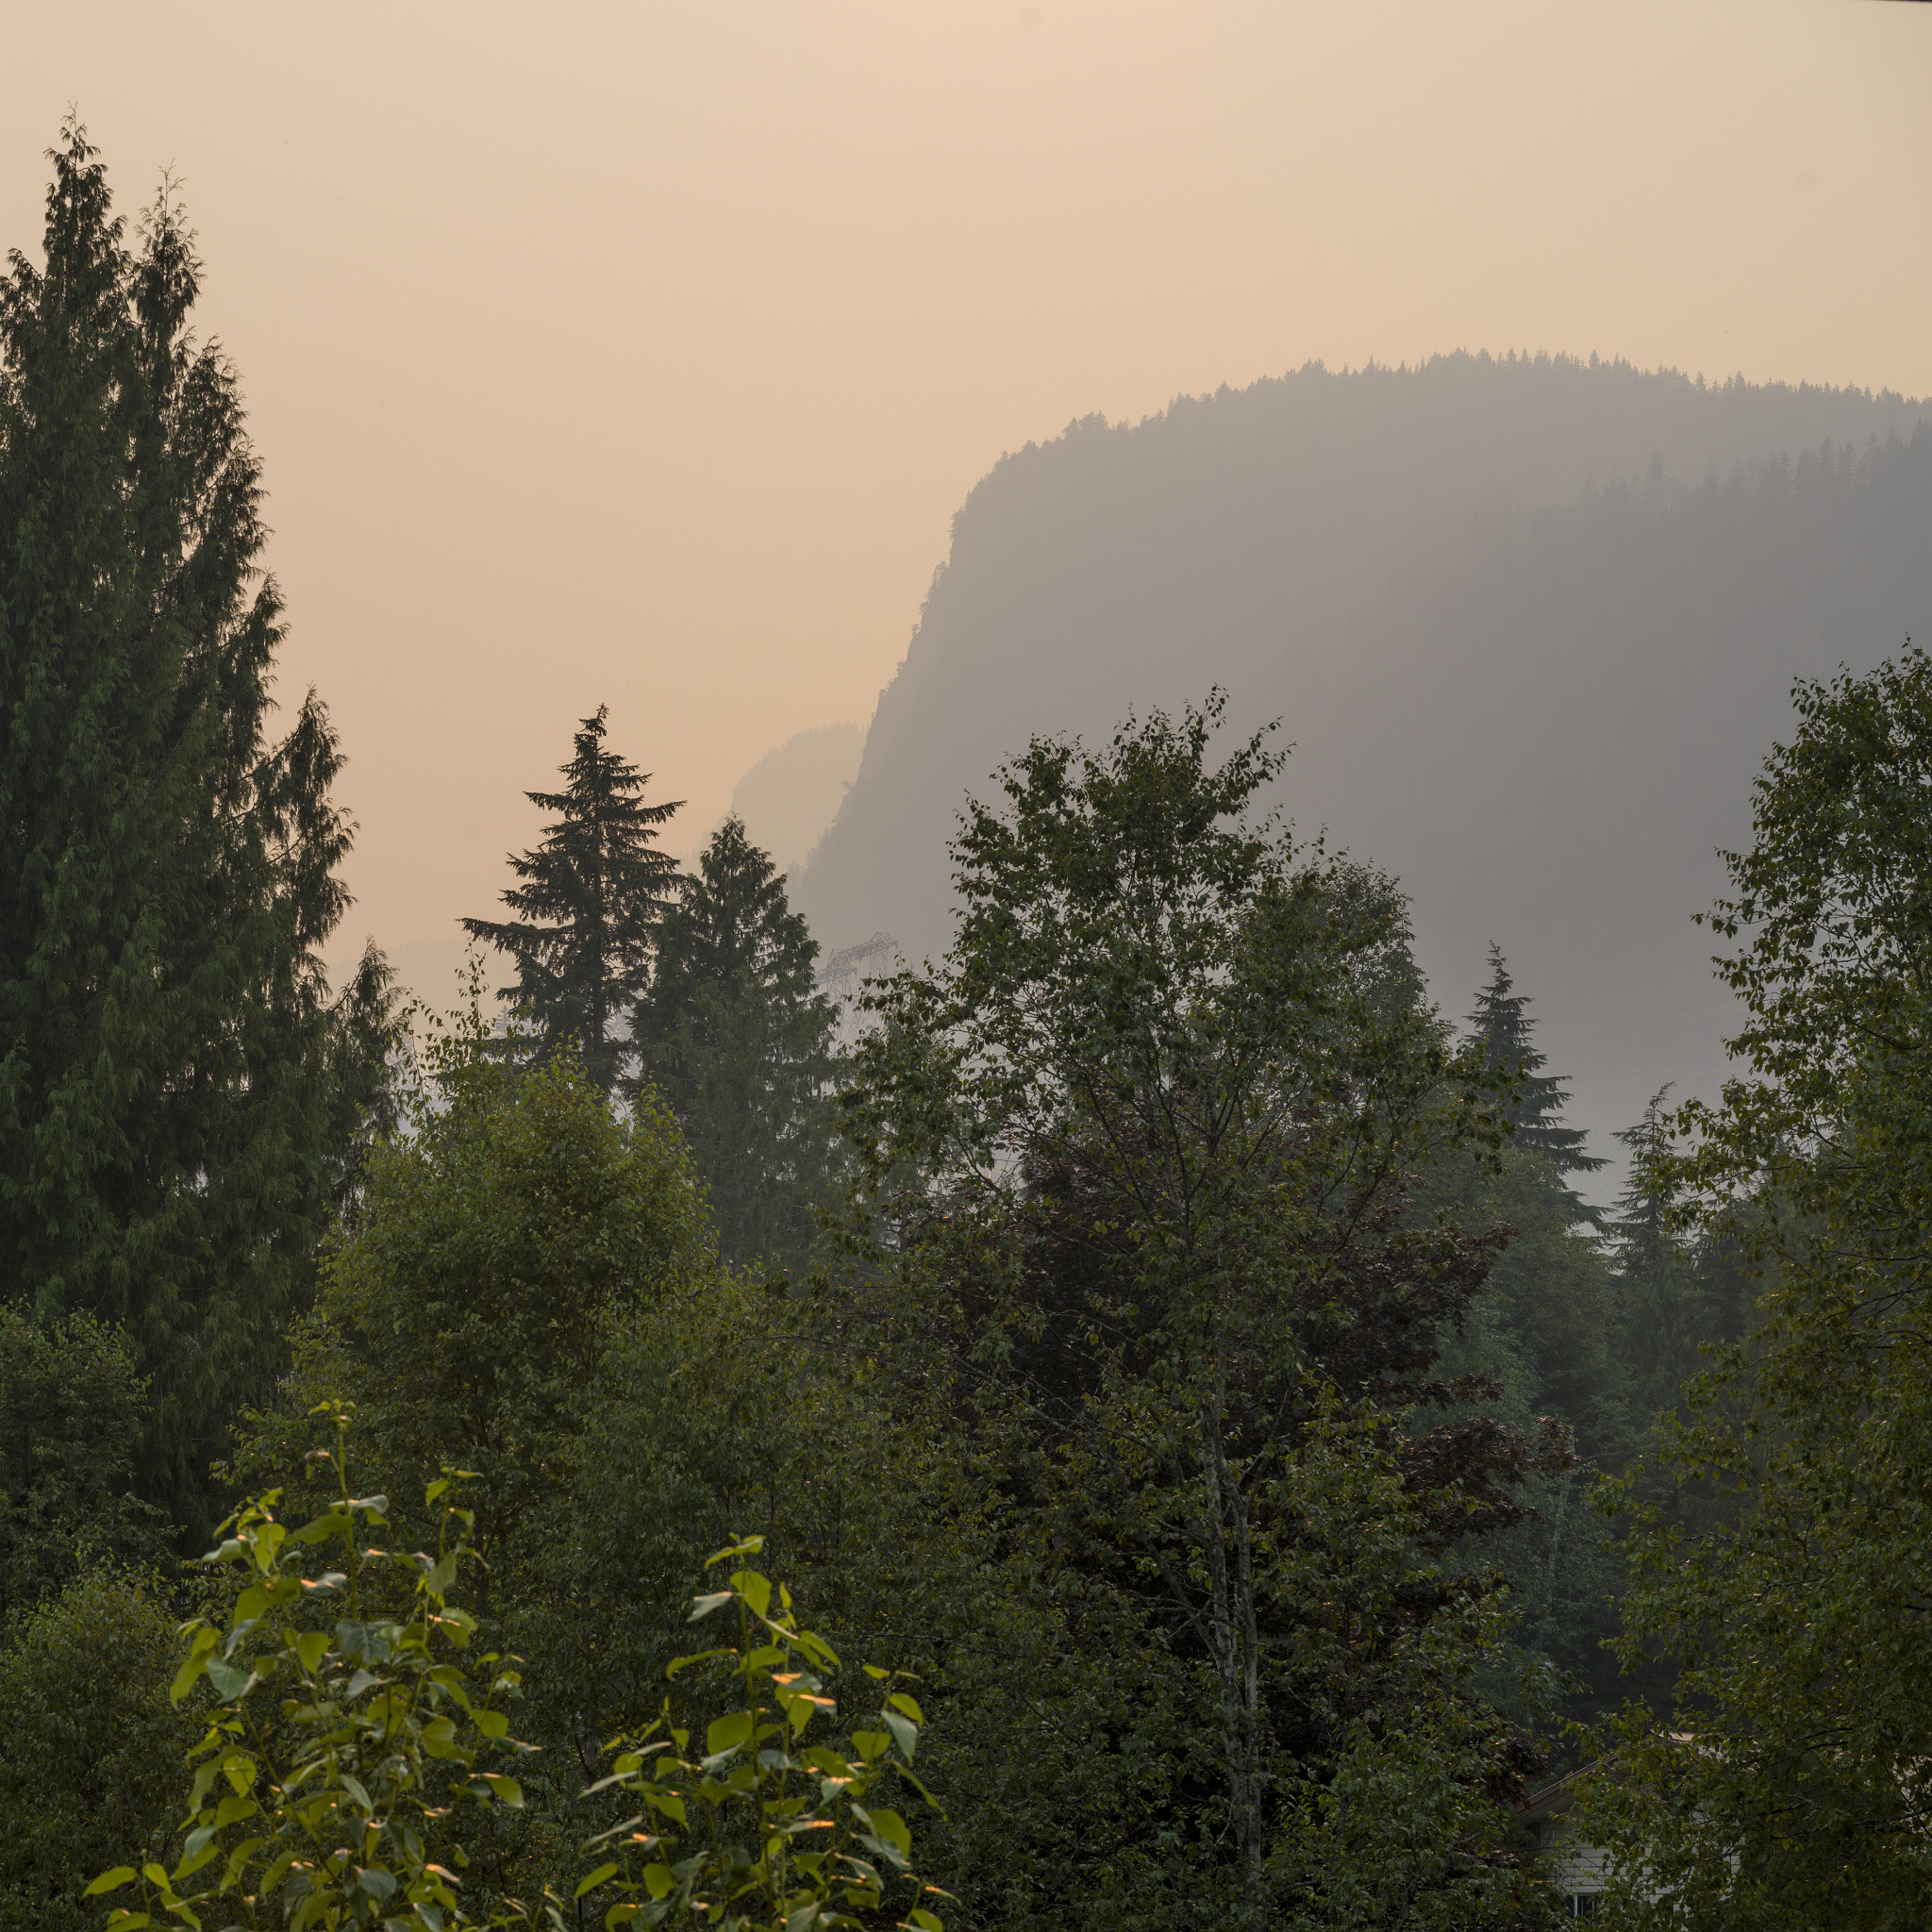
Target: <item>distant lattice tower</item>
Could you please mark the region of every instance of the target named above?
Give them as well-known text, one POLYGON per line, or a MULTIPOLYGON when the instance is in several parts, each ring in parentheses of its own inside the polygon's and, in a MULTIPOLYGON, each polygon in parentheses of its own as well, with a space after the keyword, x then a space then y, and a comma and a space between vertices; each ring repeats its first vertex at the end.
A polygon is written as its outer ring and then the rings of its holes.
POLYGON ((889 975, 904 963, 898 941, 885 931, 875 931, 869 940, 827 955, 818 972, 817 984, 839 1006, 841 1044, 849 1044, 863 1017, 858 1004, 865 980, 889 975))

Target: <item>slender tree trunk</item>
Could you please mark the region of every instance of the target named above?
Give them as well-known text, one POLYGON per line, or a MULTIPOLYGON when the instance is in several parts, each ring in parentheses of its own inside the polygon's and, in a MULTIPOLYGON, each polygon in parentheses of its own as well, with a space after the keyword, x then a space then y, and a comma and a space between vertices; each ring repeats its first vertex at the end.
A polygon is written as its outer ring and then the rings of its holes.
POLYGON ((1247 1504, 1225 1457, 1223 1389, 1218 1385, 1211 1399, 1203 1405, 1200 1421, 1200 1445, 1208 1505, 1202 1539, 1210 1585, 1209 1642, 1219 1678, 1230 1814, 1247 1903, 1254 1908, 1261 1904, 1264 1826, 1261 1783, 1262 1728, 1251 1532, 1247 1504))

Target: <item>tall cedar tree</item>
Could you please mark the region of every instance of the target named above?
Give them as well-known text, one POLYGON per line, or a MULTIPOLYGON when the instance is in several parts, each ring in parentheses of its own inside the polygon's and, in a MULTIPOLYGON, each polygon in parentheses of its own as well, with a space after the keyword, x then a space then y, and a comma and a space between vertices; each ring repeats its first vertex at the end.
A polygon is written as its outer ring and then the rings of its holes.
POLYGON ((521 918, 504 922, 464 919, 465 929, 512 957, 519 982, 499 996, 528 1010, 541 1031, 541 1058, 548 1058, 565 1045, 575 1046, 599 1089, 608 1095, 621 1072, 625 1046, 610 1033, 641 993, 647 979, 653 933, 678 875, 674 858, 652 848, 658 830, 682 807, 680 802, 646 806, 640 797, 651 775, 605 747, 607 706, 581 722, 562 792, 530 791, 525 796, 555 818, 537 850, 508 858, 523 884, 505 891, 502 901, 521 918))
POLYGON ((783 877, 734 814, 713 836, 660 925, 653 992, 636 1020, 641 1076, 668 1099, 708 1190, 723 1254, 739 1266, 758 1260, 791 1268, 804 1265, 815 1241, 811 1208, 829 1206, 837 1166, 837 1124, 829 1091, 838 1065, 833 1050, 835 1012, 814 983, 815 946, 803 917, 790 910, 783 877))
POLYGON ((1541 1074, 1548 1058, 1532 1045, 1530 1036, 1536 1023, 1527 1017, 1528 997, 1516 993, 1500 946, 1491 945, 1491 980, 1476 996, 1476 1008, 1469 1017, 1472 1042, 1484 1052, 1490 1064, 1512 1076, 1516 1091, 1507 1108, 1517 1144, 1536 1149, 1561 1174, 1596 1171, 1606 1164, 1605 1158, 1585 1153, 1586 1134, 1560 1124, 1570 1091, 1559 1078, 1541 1074))
POLYGON ((142 1480, 195 1534, 218 1433, 242 1401, 265 1394, 283 1360, 283 1327, 308 1291, 314 1253, 383 1076, 388 971, 373 950, 342 995, 332 999, 319 954, 349 903, 336 874, 353 829, 328 797, 342 758, 325 713, 311 691, 281 742, 268 738, 272 663, 285 632, 277 586, 259 570, 261 482, 232 364, 188 331, 201 272, 189 232, 164 187, 129 252, 95 151, 71 119, 52 158, 42 271, 14 251, 0 293, 0 1241, 9 1262, 6 1296, 48 1323, 78 1310, 125 1327, 152 1396, 142 1480))

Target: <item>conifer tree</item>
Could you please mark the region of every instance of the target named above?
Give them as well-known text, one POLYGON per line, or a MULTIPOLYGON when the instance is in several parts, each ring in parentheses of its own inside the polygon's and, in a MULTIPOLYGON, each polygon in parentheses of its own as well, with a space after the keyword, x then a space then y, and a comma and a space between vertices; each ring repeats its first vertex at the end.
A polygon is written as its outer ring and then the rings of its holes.
POLYGON ((0 1248, 8 1262, 4 1294, 47 1323, 79 1310, 125 1328, 152 1397, 143 1479, 196 1532, 208 1464, 238 1403, 265 1392, 281 1361, 283 1326, 306 1291, 316 1245, 381 1082, 388 970, 373 952, 341 997, 332 997, 319 955, 349 902, 336 873, 352 830, 328 795, 342 756, 312 691, 279 743, 269 737, 273 658, 285 632, 277 586, 262 573, 261 468, 246 434, 236 371, 188 326, 201 275, 191 234, 164 185, 129 250, 96 152, 70 119, 47 193, 44 267, 13 253, 0 291, 0 1248))
POLYGON ((1506 1070, 1516 1078, 1517 1095, 1507 1110, 1517 1144, 1538 1150, 1561 1174, 1596 1171, 1606 1164, 1604 1158, 1585 1153, 1586 1134, 1563 1125, 1560 1119, 1571 1093, 1560 1078, 1541 1074, 1547 1058, 1530 1042, 1535 1023, 1526 1016, 1527 997, 1517 993, 1501 948, 1491 944, 1491 981, 1476 996, 1476 1008, 1469 1017, 1472 1043, 1481 1047, 1491 1066, 1506 1070))
POLYGON ((783 879, 769 855, 749 842, 742 821, 732 815, 713 836, 660 925, 654 988, 636 1023, 643 1077, 660 1089, 679 1119, 699 1173, 708 1185, 723 1254, 740 1265, 761 1259, 786 1266, 802 1266, 813 1241, 812 1206, 828 1206, 837 1154, 829 1087, 835 1073, 833 1008, 813 980, 817 949, 802 916, 789 909, 783 879))
POLYGON ((500 996, 526 1010, 541 1030, 541 1058, 571 1045, 607 1096, 617 1081, 627 1048, 617 1029, 647 983, 653 932, 678 878, 675 861, 652 846, 659 829, 681 807, 681 802, 646 805, 641 795, 651 777, 605 745, 608 706, 580 722, 563 791, 525 794, 554 819, 538 848, 508 859, 521 884, 504 891, 503 902, 518 918, 510 921, 463 920, 466 930, 512 957, 519 980, 500 996))
POLYGON ((1700 1369, 1702 1344, 1722 1339, 1726 1310, 1722 1306, 1728 1257, 1721 1243, 1699 1247, 1684 1239, 1673 1180, 1676 1154, 1666 1084, 1652 1096, 1640 1121, 1615 1136, 1630 1152, 1629 1176, 1608 1223, 1609 1249, 1620 1277, 1623 1331, 1620 1347, 1637 1406, 1645 1421, 1675 1404, 1687 1381, 1700 1369))

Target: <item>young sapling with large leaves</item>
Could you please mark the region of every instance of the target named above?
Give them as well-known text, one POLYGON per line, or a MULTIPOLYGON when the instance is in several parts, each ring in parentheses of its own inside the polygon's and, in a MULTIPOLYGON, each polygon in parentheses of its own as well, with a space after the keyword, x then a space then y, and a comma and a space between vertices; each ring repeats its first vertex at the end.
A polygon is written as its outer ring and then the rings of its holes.
POLYGON ((924 1900, 942 1895, 913 1874, 911 1832, 901 1812, 881 1802, 903 1781, 930 1805, 937 1803, 910 1768, 924 1718, 913 1695, 897 1686, 906 1674, 864 1667, 885 1694, 874 1722, 840 1740, 808 1741, 810 1730, 837 1714, 825 1684, 841 1662, 824 1639, 798 1627, 790 1591, 741 1562, 761 1552, 764 1539, 752 1536, 716 1553, 707 1564, 735 1563, 726 1588, 694 1600, 693 1623, 735 1605, 739 1641, 675 1660, 670 1672, 720 1664, 732 1690, 730 1708, 707 1725, 702 1752, 692 1758, 691 1733, 665 1713, 641 1735, 617 1741, 616 1770, 591 1790, 618 1789, 644 1807, 591 1842, 611 1853, 579 1883, 577 1899, 608 1890, 617 1895, 605 1916, 606 1927, 698 1921, 728 1932, 803 1932, 867 1926, 896 1899, 907 1901, 895 1924, 911 1932, 941 1932, 941 1922, 924 1900))
POLYGON ((317 1453, 335 1474, 336 1501, 325 1513, 292 1531, 276 1516, 277 1491, 245 1503, 207 1561, 238 1569, 243 1582, 225 1618, 199 1617, 182 1628, 190 1651, 173 1688, 177 1704, 205 1678, 220 1702, 195 1751, 182 1854, 172 1871, 157 1861, 109 1869, 89 1885, 90 1897, 140 1885, 141 1904, 114 1907, 106 1932, 137 1932, 164 1915, 198 1932, 207 1924, 326 1932, 382 1926, 395 1932, 438 1932, 524 1918, 515 1901, 484 1921, 466 1912, 458 1898, 463 1854, 451 1836, 451 1812, 459 1802, 521 1806, 517 1780, 482 1765, 491 1752, 521 1752, 492 1698, 513 1690, 519 1677, 509 1659, 486 1652, 465 1667, 476 1620, 448 1600, 469 1549, 470 1514, 456 1501, 456 1474, 430 1484, 426 1503, 441 1509, 441 1532, 435 1556, 373 1547, 366 1532, 386 1524, 387 1499, 355 1496, 349 1477, 350 1410, 332 1406, 333 1445, 317 1453), (411 1602, 405 1617, 368 1613, 370 1572, 406 1576, 411 1602), (341 1550, 343 1568, 306 1575, 294 1559, 300 1552, 341 1550))

